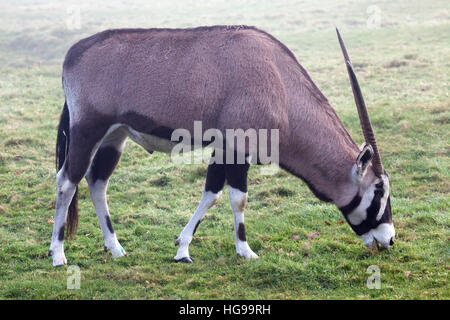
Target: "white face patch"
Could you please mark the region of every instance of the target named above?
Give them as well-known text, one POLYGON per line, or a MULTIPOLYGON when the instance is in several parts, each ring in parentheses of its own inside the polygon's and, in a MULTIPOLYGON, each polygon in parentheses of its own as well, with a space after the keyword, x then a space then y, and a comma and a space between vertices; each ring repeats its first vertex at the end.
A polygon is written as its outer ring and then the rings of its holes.
POLYGON ((391 246, 391 242, 395 237, 395 229, 392 223, 382 223, 376 228, 372 229, 368 232, 360 236, 365 246, 367 247, 371 247, 375 238, 383 247, 387 249, 391 246))
MULTIPOLYGON (((366 191, 362 197, 360 204, 347 216, 348 219, 351 224, 356 226, 362 223, 367 217, 367 210, 370 206, 373 200, 375 195, 375 191, 377 182, 369 186, 369 187, 366 191)), ((386 175, 382 175, 383 187, 384 192, 383 196, 380 200, 380 208, 378 212, 376 217, 376 221, 379 221, 382 217, 386 207, 388 196, 389 198, 389 181, 386 175)))
POLYGON ((372 236, 372 231, 370 231, 360 236, 362 240, 364 245, 369 248, 372 246, 374 239, 373 234, 372 236))
POLYGON ((365 194, 364 194, 360 203, 347 217, 350 223, 355 226, 361 224, 367 217, 367 213, 366 209, 370 206, 374 194, 373 193, 374 188, 372 185, 365 194))
POLYGON ((390 189, 389 180, 386 175, 382 175, 381 178, 383 182, 383 186, 384 192, 383 196, 380 201, 380 209, 376 217, 376 221, 378 221, 381 219, 386 207, 388 196, 389 198, 389 193, 390 189))

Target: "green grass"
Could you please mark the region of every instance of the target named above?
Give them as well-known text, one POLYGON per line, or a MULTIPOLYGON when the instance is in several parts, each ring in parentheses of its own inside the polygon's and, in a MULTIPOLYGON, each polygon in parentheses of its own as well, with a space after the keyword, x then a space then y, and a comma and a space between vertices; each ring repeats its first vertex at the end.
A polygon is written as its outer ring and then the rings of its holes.
POLYGON ((195 1, 183 1, 182 5, 171 0, 158 4, 145 3, 125 7, 118 1, 105 1, 93 7, 81 2, 81 30, 67 30, 67 7, 55 1, 2 1, 0 23, 0 298, 9 299, 359 299, 449 299, 449 192, 449 148, 450 8, 447 1, 351 1, 263 2, 213 1, 200 5, 195 1), (213 24, 244 24, 255 25, 270 32, 290 47, 336 110, 356 142, 361 143, 362 137, 344 64, 334 30, 335 25, 340 28, 355 66, 372 118, 385 167, 390 175, 393 216, 398 235, 394 248, 389 251, 373 252, 365 248, 334 206, 317 201, 300 180, 283 172, 273 176, 261 176, 257 167, 251 168, 249 179, 249 201, 246 212, 247 239, 260 260, 247 261, 236 258, 231 210, 226 192, 219 203, 207 212, 190 247, 195 263, 187 265, 171 262, 176 250, 174 242, 195 209, 204 183, 205 165, 175 166, 165 154, 149 154, 130 141, 120 163, 111 180, 108 194, 112 218, 119 240, 128 253, 127 257, 115 260, 103 251, 103 240, 85 181, 80 186, 80 226, 75 240, 64 242, 69 265, 78 265, 81 270, 81 290, 66 290, 67 273, 65 268, 54 268, 46 255, 50 242, 55 201, 54 149, 58 119, 64 99, 61 83, 61 65, 66 50, 78 39, 109 27, 182 27, 213 24), (381 271, 381 290, 371 290, 366 287, 367 267, 377 265, 381 271), (381 9, 381 29, 366 28, 367 8, 373 3, 381 9), (319 235, 312 240, 307 236, 318 231, 319 235))

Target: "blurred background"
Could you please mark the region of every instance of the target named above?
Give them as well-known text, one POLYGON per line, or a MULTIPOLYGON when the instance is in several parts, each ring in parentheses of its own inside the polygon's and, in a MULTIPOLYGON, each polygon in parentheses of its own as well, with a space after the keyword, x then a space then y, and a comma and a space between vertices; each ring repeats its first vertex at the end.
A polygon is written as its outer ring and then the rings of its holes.
MULTIPOLYGON (((403 71, 408 64, 417 64, 420 72, 430 72, 435 77, 442 72, 439 62, 447 65, 450 15, 448 1, 443 0, 423 1, 416 0, 402 1, 345 0, 341 1, 318 0, 250 1, 224 0, 200 1, 187 0, 145 1, 16 1, 1 0, 0 21, 0 61, 3 65, 24 66, 61 64, 68 48, 79 39, 109 28, 137 27, 141 28, 172 27, 182 28, 209 25, 253 25, 274 35, 289 47, 308 71, 318 76, 312 80, 330 76, 329 70, 341 55, 336 39, 334 28, 339 27, 348 45, 354 65, 361 68, 361 72, 377 72, 369 67, 385 67, 383 78, 394 76, 391 71, 403 71), (435 64, 419 55, 420 50, 430 54, 436 50, 440 52, 435 58, 443 58, 435 64)), ((402 87, 408 86, 408 97, 412 94, 427 95, 428 85, 425 78, 418 89, 402 77, 396 77, 397 81, 382 93, 395 96, 402 87)), ((443 92, 440 87, 449 81, 447 77, 433 89, 443 92)), ((328 84, 319 85, 320 89, 327 90, 328 84)), ((377 83, 378 91, 387 84, 377 83)))

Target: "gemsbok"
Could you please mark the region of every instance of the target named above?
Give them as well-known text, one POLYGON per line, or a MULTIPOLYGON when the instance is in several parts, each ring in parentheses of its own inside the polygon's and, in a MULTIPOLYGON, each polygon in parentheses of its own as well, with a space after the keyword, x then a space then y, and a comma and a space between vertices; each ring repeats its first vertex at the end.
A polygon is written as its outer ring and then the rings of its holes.
MULTIPOLYGON (((352 139, 326 98, 316 86, 290 50, 273 36, 254 27, 242 26, 212 26, 187 29, 120 29, 103 31, 80 41, 69 49, 63 64, 62 82, 66 101, 61 115, 57 137, 57 196, 54 224, 49 254, 53 259, 53 266, 67 265, 63 247, 65 228, 67 237, 74 236, 78 223, 77 196, 78 184, 85 176, 104 238, 105 248, 116 258, 126 255, 114 232, 106 199, 108 181, 119 160, 128 137, 150 152, 156 151, 169 152, 175 143, 171 138, 173 131, 181 128, 193 133, 194 122, 201 121, 203 130, 214 129, 223 132, 228 129, 279 130, 279 167, 302 179, 320 200, 333 203, 340 209, 349 225, 368 247, 374 244, 387 248, 393 245, 395 234, 392 220, 388 176, 384 170, 362 94, 346 50, 338 31, 338 37, 344 56, 365 140, 364 146, 358 147, 352 139)), ((178 248, 174 261, 192 262, 188 248, 201 218, 218 200, 226 182, 234 218, 236 251, 238 255, 249 259, 258 257, 248 246, 244 224, 244 211, 247 199, 247 175, 250 163, 261 163, 245 155, 245 163, 209 163, 206 175, 206 181, 198 207, 176 241, 178 248)))

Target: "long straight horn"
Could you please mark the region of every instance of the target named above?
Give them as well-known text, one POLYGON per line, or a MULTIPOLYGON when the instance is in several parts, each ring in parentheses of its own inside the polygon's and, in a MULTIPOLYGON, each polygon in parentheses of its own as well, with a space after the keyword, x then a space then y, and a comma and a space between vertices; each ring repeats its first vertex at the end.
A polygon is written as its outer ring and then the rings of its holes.
POLYGON ((380 177, 384 172, 379 152, 377 146, 374 133, 371 124, 366 106, 362 95, 361 90, 356 77, 345 46, 339 32, 336 27, 337 34, 341 48, 343 53, 347 68, 354 97, 358 112, 363 133, 366 143, 370 144, 374 151, 372 162, 374 172, 376 176, 380 177))

